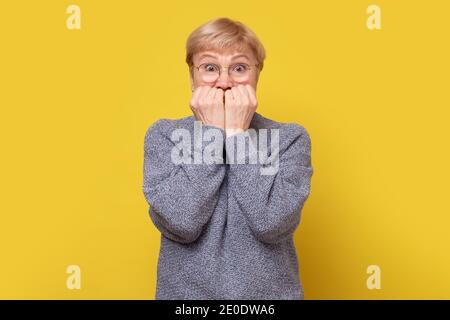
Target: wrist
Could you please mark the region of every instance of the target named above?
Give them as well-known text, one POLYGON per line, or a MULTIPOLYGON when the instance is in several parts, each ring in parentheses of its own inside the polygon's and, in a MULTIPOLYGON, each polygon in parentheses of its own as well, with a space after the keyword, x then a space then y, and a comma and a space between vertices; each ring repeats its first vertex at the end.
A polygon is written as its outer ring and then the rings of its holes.
POLYGON ((245 131, 244 129, 240 128, 227 128, 225 129, 226 137, 230 137, 229 136, 237 134, 245 131))

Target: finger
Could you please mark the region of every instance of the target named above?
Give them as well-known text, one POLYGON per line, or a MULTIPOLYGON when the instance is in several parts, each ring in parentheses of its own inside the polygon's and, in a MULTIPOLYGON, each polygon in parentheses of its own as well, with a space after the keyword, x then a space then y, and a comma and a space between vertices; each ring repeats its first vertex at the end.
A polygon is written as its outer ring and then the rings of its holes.
POLYGON ((254 105, 257 105, 256 91, 255 90, 250 84, 246 84, 245 87, 247 89, 251 103, 254 105))
POLYGON ((207 101, 207 96, 212 87, 209 86, 203 86, 199 96, 199 98, 198 102, 202 104, 202 105, 206 103, 207 101))
POLYGON ((225 106, 229 106, 230 104, 234 103, 234 100, 233 95, 231 91, 232 90, 226 90, 224 94, 225 96, 225 106))
POLYGON ((249 105, 250 101, 248 89, 246 89, 244 85, 238 85, 237 88, 239 90, 242 103, 245 105, 249 105))
POLYGON ((206 95, 206 100, 208 103, 208 105, 212 105, 214 101, 215 93, 216 95, 217 89, 214 87, 212 87, 208 92, 207 97, 206 95))
POLYGON ((231 91, 232 91, 233 98, 234 102, 238 105, 241 105, 241 97, 239 91, 236 87, 232 87, 231 91))
POLYGON ((198 98, 202 89, 201 85, 200 87, 197 87, 192 94, 192 96, 190 100, 190 105, 191 107, 196 105, 196 104, 198 100, 198 98))
POLYGON ((222 106, 223 106, 223 101, 224 93, 223 89, 220 88, 216 90, 216 93, 214 97, 214 101, 215 101, 217 105, 222 106))

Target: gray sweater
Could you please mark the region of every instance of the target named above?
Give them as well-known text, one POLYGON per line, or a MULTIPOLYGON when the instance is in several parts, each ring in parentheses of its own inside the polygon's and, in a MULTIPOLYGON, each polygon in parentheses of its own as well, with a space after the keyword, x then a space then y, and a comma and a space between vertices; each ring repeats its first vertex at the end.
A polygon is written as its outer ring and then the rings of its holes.
POLYGON ((149 205, 149 215, 156 228, 161 232, 161 243, 158 262, 156 299, 161 300, 258 299, 303 299, 303 292, 293 235, 300 222, 302 208, 309 195, 311 178, 313 171, 311 164, 311 144, 309 135, 303 126, 293 123, 279 123, 255 113, 249 127, 257 132, 267 131, 267 146, 271 146, 272 141, 279 141, 278 148, 269 148, 267 154, 278 154, 278 169, 270 174, 262 174, 262 168, 275 165, 263 157, 256 163, 250 161, 255 149, 249 147, 250 143, 256 143, 255 136, 240 133, 226 138, 224 130, 206 125, 201 126, 203 133, 209 129, 215 129, 223 138, 220 158, 222 163, 209 163, 205 161, 198 163, 175 163, 173 158, 174 153, 186 155, 192 160, 207 149, 208 141, 199 145, 194 142, 195 126, 199 124, 192 115, 178 120, 162 119, 150 126, 145 135, 143 192, 149 205), (238 139, 244 138, 247 144, 245 151, 245 164, 233 160, 238 150, 238 139), (191 135, 192 140, 174 139, 173 132, 182 128, 191 135), (278 138, 270 133, 278 131, 278 138))

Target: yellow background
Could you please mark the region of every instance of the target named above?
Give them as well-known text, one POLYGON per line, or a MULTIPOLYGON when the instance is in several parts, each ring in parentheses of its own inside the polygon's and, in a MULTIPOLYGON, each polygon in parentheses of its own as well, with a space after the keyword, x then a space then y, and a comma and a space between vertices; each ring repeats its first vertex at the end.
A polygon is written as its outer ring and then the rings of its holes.
POLYGON ((195 27, 213 18, 225 16, 242 21, 257 33, 268 51, 258 88, 259 113, 274 120, 301 123, 311 134, 314 172, 311 194, 303 210, 302 222, 295 235, 306 299, 389 299, 450 298, 449 136, 449 59, 450 3, 446 1, 218 1, 11 1, 3 1, 0 14, 1 54, 0 62, 1 148, 0 298, 79 299, 154 299, 160 235, 148 216, 148 207, 141 190, 144 135, 148 126, 160 118, 179 118, 190 115, 188 104, 190 89, 184 47, 186 38, 195 27), (382 30, 368 30, 366 8, 373 2, 381 7, 382 30), (373 264, 381 267, 381 290, 367 290, 366 267, 373 264), (66 7, 75 3, 81 7, 81 30, 68 30, 66 7), (73 264, 81 266, 81 290, 68 290, 66 268, 73 264))

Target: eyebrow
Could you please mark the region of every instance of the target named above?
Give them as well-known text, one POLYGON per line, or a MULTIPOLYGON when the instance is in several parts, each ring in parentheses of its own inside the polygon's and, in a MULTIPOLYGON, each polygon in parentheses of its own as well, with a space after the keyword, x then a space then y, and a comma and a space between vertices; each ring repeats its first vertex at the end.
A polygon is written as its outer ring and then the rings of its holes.
POLYGON ((217 59, 217 56, 216 55, 208 54, 203 54, 199 57, 199 61, 200 60, 204 58, 209 57, 217 59))

